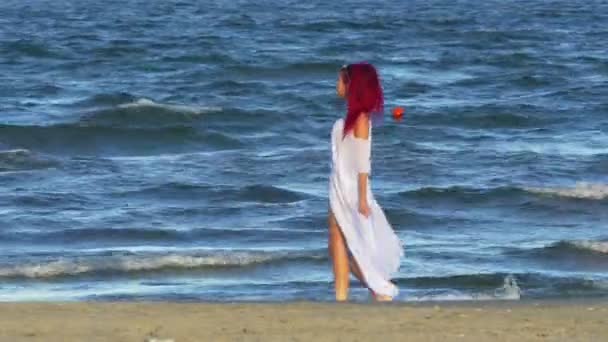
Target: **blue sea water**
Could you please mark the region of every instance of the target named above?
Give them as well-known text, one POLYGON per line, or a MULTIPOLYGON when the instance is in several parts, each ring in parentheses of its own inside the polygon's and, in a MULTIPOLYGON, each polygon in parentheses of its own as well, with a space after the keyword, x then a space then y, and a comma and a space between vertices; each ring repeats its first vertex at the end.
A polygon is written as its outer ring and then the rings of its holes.
MULTIPOLYGON (((388 108, 406 106, 405 121, 395 123, 389 115, 374 129, 373 190, 407 249, 396 282, 401 287, 400 301, 606 297, 608 290, 608 1, 489 0, 340 1, 108 0, 5 0, 0 3, 0 301, 39 300, 166 300, 243 301, 332 300, 332 276, 326 249, 330 127, 345 111, 333 92, 337 70, 343 63, 366 60, 379 67, 388 108)), ((367 300, 366 292, 354 282, 354 300, 367 300)))

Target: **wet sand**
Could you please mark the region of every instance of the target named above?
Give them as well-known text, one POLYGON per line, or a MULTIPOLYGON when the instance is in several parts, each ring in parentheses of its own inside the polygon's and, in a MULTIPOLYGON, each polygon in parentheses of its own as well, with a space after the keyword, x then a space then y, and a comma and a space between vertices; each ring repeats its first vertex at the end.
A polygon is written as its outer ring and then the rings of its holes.
POLYGON ((475 341, 608 341, 608 301, 574 302, 491 302, 416 304, 356 304, 300 303, 263 304, 153 303, 0 303, 0 341, 66 341, 155 341, 159 342, 216 341, 475 341))

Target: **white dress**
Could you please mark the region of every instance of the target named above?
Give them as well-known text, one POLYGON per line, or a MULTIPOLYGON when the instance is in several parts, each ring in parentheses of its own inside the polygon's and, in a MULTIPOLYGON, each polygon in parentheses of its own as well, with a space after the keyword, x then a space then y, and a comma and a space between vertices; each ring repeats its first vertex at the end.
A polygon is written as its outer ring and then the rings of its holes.
POLYGON ((391 276, 398 270, 403 252, 402 244, 387 220, 383 211, 372 194, 370 181, 368 181, 367 197, 372 214, 367 218, 358 212, 358 172, 370 173, 371 137, 371 126, 369 139, 358 139, 350 132, 345 138, 343 134, 344 120, 339 118, 333 126, 331 137, 332 153, 332 170, 330 179, 329 190, 330 207, 342 231, 351 254, 358 264, 368 287, 377 294, 395 297, 398 293, 398 288, 390 282, 391 276))

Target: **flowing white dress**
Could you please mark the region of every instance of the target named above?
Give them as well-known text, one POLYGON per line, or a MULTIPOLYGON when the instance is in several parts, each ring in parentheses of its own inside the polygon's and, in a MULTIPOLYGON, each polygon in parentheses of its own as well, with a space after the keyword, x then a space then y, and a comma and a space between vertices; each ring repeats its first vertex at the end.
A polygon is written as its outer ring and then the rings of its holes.
POLYGON ((344 120, 339 118, 333 127, 331 136, 332 154, 332 167, 329 188, 330 207, 342 231, 351 254, 358 264, 368 287, 377 294, 395 297, 398 293, 398 288, 390 282, 391 276, 398 270, 403 252, 402 244, 387 220, 383 211, 373 196, 371 189, 371 181, 368 181, 367 197, 372 214, 367 218, 358 212, 358 173, 370 173, 371 139, 371 126, 369 139, 358 139, 350 132, 345 138, 343 134, 344 120))

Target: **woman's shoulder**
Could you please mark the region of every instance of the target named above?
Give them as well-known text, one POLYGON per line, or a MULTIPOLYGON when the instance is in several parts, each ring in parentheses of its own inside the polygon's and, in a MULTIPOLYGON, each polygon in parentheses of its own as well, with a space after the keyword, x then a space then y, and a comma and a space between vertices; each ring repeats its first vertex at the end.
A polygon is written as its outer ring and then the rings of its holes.
POLYGON ((342 127, 344 126, 344 118, 338 118, 334 123, 333 127, 339 126, 342 127))
POLYGON ((332 134, 336 133, 337 132, 342 132, 344 127, 344 119, 342 118, 338 118, 334 123, 332 129, 332 134))

